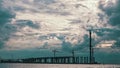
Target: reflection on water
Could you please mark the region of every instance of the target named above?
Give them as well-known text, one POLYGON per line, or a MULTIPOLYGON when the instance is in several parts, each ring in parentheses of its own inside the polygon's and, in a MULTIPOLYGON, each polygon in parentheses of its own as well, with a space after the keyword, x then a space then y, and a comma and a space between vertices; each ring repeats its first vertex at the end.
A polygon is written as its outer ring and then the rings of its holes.
POLYGON ((102 65, 104 64, 96 65, 91 64, 93 65, 83 64, 0 64, 0 68, 120 68, 120 65, 102 65))

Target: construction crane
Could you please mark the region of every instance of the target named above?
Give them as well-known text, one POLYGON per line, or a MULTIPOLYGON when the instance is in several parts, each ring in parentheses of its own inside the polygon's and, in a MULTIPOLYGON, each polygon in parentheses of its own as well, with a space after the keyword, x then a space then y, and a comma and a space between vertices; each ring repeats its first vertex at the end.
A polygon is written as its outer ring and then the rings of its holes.
POLYGON ((94 63, 94 50, 92 46, 92 31, 97 30, 101 30, 99 29, 87 29, 89 32, 89 63, 92 64, 94 63))
POLYGON ((56 53, 58 52, 60 51, 58 51, 54 49, 54 50, 51 51, 54 53, 54 57, 56 57, 56 53))
POLYGON ((75 57, 75 50, 72 50, 72 56, 75 57))

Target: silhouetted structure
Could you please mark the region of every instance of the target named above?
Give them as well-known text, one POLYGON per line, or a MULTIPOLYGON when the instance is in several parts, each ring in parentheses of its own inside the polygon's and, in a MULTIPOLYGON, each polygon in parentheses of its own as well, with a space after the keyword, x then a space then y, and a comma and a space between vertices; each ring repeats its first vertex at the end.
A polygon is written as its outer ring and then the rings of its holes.
POLYGON ((13 60, 7 59, 9 60, 2 60, 1 63, 41 63, 46 64, 44 63, 51 64, 89 64, 89 62, 88 57, 77 57, 69 56, 66 56, 62 57, 47 57, 33 58, 21 59, 13 60))
POLYGON ((57 50, 53 50, 54 56, 55 58, 56 56, 56 52, 59 52, 57 50))
POLYGON ((89 30, 89 41, 90 45, 89 43, 89 48, 90 52, 89 50, 90 55, 89 58, 90 62, 88 63, 92 64, 95 63, 94 59, 95 61, 94 55, 94 51, 92 45, 92 30, 89 30))

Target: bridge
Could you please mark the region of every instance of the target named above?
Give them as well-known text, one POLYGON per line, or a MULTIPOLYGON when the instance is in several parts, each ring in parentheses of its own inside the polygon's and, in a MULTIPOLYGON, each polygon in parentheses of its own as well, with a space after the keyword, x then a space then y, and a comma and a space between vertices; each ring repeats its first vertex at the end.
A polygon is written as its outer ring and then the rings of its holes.
MULTIPOLYGON (((65 56, 63 57, 46 57, 34 58, 20 59, 19 58, 18 62, 25 63, 45 63, 54 64, 52 63, 57 64, 89 64, 90 63, 89 58, 90 57, 75 57, 69 56, 65 56)), ((95 61, 94 62, 95 64, 95 61)))

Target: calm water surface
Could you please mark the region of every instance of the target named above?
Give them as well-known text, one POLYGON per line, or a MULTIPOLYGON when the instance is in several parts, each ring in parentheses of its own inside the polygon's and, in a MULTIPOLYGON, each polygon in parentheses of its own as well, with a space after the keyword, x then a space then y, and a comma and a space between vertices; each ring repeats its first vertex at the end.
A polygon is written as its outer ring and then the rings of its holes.
POLYGON ((0 68, 120 68, 120 65, 105 65, 101 64, 99 65, 95 65, 81 64, 13 64, 15 63, 7 64, 2 64, 4 63, 0 64, 0 68))

